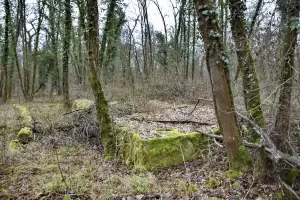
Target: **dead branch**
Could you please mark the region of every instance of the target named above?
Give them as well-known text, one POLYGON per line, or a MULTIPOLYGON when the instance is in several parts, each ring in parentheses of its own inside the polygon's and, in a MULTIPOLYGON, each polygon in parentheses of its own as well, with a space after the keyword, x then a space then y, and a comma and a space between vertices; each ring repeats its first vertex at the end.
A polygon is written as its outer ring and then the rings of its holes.
MULTIPOLYGON (((293 156, 291 156, 280 151, 275 147, 275 149, 267 147, 265 147, 266 152, 269 154, 269 158, 276 163, 279 161, 277 160, 282 160, 287 162, 293 166, 293 167, 297 166, 296 167, 300 168, 300 159, 297 158, 293 156)), ((209 137, 218 139, 223 140, 223 137, 219 135, 205 133, 195 130, 198 132, 204 135, 209 137)), ((259 144, 255 144, 246 142, 243 142, 243 145, 247 146, 245 147, 255 148, 259 148, 263 146, 264 145, 259 144)))
POLYGON ((180 124, 187 124, 191 123, 199 125, 213 125, 213 124, 205 122, 199 122, 191 120, 149 120, 153 122, 163 123, 167 123, 180 124))
POLYGON ((200 102, 200 101, 213 102, 213 100, 208 99, 198 98, 197 102, 193 109, 188 115, 191 115, 195 110, 197 106, 200 102))
POLYGON ((283 181, 282 181, 280 177, 278 177, 280 184, 287 190, 292 193, 297 200, 300 200, 300 198, 298 194, 287 184, 283 181))
POLYGON ((267 146, 272 149, 277 150, 276 146, 270 138, 263 130, 261 127, 260 127, 254 122, 247 117, 237 112, 236 113, 237 115, 248 122, 252 127, 257 134, 265 141, 267 146))
POLYGON ((223 136, 221 135, 211 134, 202 132, 198 130, 195 131, 198 132, 206 136, 217 139, 222 140, 223 140, 223 136))

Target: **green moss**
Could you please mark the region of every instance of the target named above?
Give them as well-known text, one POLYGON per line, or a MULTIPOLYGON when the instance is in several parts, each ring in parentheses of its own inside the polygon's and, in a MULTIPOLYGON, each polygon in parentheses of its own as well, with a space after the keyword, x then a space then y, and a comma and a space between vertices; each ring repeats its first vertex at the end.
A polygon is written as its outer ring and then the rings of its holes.
POLYGON ((219 127, 216 127, 212 129, 213 134, 220 135, 221 135, 221 132, 219 127))
POLYGON ((29 111, 26 107, 16 104, 12 104, 14 105, 12 106, 20 112, 20 116, 25 127, 33 128, 33 120, 29 111))
POLYGON ((23 148, 22 143, 18 140, 11 140, 9 144, 9 150, 12 152, 16 152, 16 151, 24 149, 23 148))
POLYGON ((70 196, 69 195, 65 195, 62 200, 72 200, 70 196))
POLYGON ((168 136, 175 136, 182 135, 182 133, 180 133, 177 129, 174 129, 170 130, 163 130, 159 131, 159 130, 155 132, 166 133, 167 135, 168 136))
POLYGON ((107 155, 109 156, 105 156, 104 160, 107 161, 114 159, 113 158, 113 156, 107 155))
POLYGON ((32 136, 32 132, 31 128, 27 127, 25 127, 21 129, 20 130, 18 133, 17 138, 22 144, 26 144, 32 140, 33 138, 32 139, 33 134, 32 136))
POLYGON ((188 195, 191 195, 196 192, 199 191, 198 187, 194 184, 188 184, 187 187, 187 191, 188 195))
POLYGON ((78 99, 74 101, 72 105, 72 110, 77 110, 84 109, 94 104, 94 102, 90 100, 86 99, 78 99))
POLYGON ((282 200, 283 199, 283 195, 282 192, 276 192, 275 195, 275 200, 282 200))
POLYGON ((236 189, 240 187, 240 183, 238 182, 234 182, 232 185, 233 188, 236 189))
POLYGON ((179 189, 180 191, 185 192, 188 194, 186 195, 191 195, 196 192, 200 190, 198 189, 197 185, 191 183, 187 183, 184 181, 179 181, 179 185, 178 183, 179 189))
POLYGON ((192 133, 184 134, 179 132, 172 136, 167 137, 144 139, 137 133, 130 133, 125 130, 120 130, 117 137, 120 144, 123 157, 125 161, 126 165, 132 166, 136 169, 141 170, 153 170, 157 168, 166 167, 182 163, 185 161, 189 161, 193 159, 198 156, 197 152, 202 149, 204 145, 208 143, 208 139, 199 133, 192 133))
POLYGON ((297 169, 285 169, 281 172, 281 176, 282 180, 291 186, 295 183, 295 181, 299 174, 299 170, 297 169))
POLYGON ((243 174, 239 171, 230 169, 231 170, 226 171, 225 173, 226 177, 231 179, 235 179, 241 176, 243 174))
POLYGON ((237 178, 244 173, 248 171, 253 168, 253 163, 252 159, 249 154, 245 146, 244 145, 240 145, 237 152, 234 157, 231 164, 230 168, 226 173, 226 177, 235 179, 236 178, 237 178))
POLYGON ((218 182, 217 179, 210 177, 208 181, 206 182, 205 187, 209 189, 213 189, 219 186, 220 184, 219 180, 218 182))
POLYGON ((237 152, 234 157, 232 161, 232 163, 230 169, 235 170, 233 171, 238 171, 242 173, 249 171, 253 167, 253 163, 252 159, 249 154, 245 146, 244 145, 240 145, 237 152))

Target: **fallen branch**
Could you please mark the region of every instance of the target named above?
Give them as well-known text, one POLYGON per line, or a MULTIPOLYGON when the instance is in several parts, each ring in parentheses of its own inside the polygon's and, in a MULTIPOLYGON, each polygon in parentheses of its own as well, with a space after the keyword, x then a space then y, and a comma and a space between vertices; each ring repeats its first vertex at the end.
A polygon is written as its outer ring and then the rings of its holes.
POLYGON ((276 146, 270 138, 263 130, 261 127, 260 127, 254 122, 247 117, 237 112, 236 113, 237 115, 248 122, 252 127, 257 134, 266 142, 266 145, 272 149, 277 150, 276 146))
POLYGON ((164 123, 170 123, 177 124, 175 123, 180 124, 187 124, 191 123, 199 125, 213 125, 213 124, 205 122, 199 122, 191 120, 149 120, 153 122, 164 123))
POLYGON ((213 102, 213 100, 208 99, 198 98, 197 102, 193 109, 188 115, 191 115, 195 110, 197 106, 200 102, 200 101, 213 102))
POLYGON ((198 130, 195 131, 198 132, 206 136, 217 139, 222 140, 223 140, 223 136, 221 135, 211 134, 202 132, 198 130))
MULTIPOLYGON (((287 162, 294 165, 291 166, 296 167, 300 168, 300 159, 297 158, 284 153, 276 149, 276 146, 275 149, 270 148, 266 147, 265 148, 266 152, 270 154, 271 155, 270 158, 271 159, 277 163, 279 159, 287 162), (274 159, 276 160, 273 160, 274 159)), ((223 140, 223 137, 219 135, 204 133, 197 130, 195 131, 198 132, 206 136, 217 139, 223 140)), ((243 141, 243 145, 247 146, 245 147, 255 148, 259 148, 263 146, 264 145, 250 143, 244 142, 243 141)))
POLYGON ((287 190, 294 195, 294 197, 298 200, 300 200, 300 196, 287 184, 283 181, 282 181, 280 177, 278 177, 280 184, 287 190))

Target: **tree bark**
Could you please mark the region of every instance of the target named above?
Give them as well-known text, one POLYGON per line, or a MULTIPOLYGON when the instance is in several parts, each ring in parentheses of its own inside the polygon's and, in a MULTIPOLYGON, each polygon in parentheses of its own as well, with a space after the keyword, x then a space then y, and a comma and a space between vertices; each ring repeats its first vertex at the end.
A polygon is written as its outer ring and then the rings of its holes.
POLYGON ((108 159, 115 155, 115 148, 116 150, 115 141, 115 136, 113 132, 112 127, 111 120, 109 114, 108 106, 99 78, 99 74, 97 73, 97 69, 99 65, 99 36, 98 29, 99 31, 98 22, 98 11, 97 0, 87 0, 87 7, 88 29, 88 38, 87 45, 88 43, 89 60, 89 78, 95 99, 96 110, 99 123, 100 127, 100 135, 101 141, 104 147, 104 151, 107 159, 108 159))
POLYGON ((38 24, 36 30, 36 36, 34 44, 33 61, 33 69, 32 73, 33 73, 31 84, 31 88, 30 99, 32 99, 35 92, 36 72, 37 74, 37 57, 38 49, 39 39, 41 27, 42 22, 44 13, 45 0, 42 0, 42 5, 40 5, 40 0, 36 3, 38 3, 38 24))
POLYGON ((282 15, 282 20, 284 28, 283 58, 284 63, 281 67, 281 76, 279 84, 281 85, 280 90, 279 102, 279 107, 277 112, 275 125, 272 138, 279 149, 287 154, 290 150, 290 147, 288 143, 288 138, 290 118, 290 112, 291 100, 292 88, 294 72, 294 65, 295 49, 297 42, 297 35, 299 19, 300 2, 297 0, 292 0, 288 2, 281 0, 277 2, 282 15))
MULTIPOLYGON (((254 64, 254 60, 252 56, 252 51, 249 40, 247 36, 245 15, 246 5, 243 0, 229 0, 229 6, 231 13, 231 28, 234 41, 236 46, 236 50, 238 61, 238 69, 241 69, 243 74, 243 91, 245 104, 248 115, 248 117, 252 120, 259 126, 263 128, 265 126, 265 122, 261 105, 259 84, 254 64)), ((261 147, 260 152, 261 152, 258 157, 256 165, 257 165, 257 169, 256 173, 261 180, 263 180, 266 174, 267 168, 267 160, 264 147, 261 147)), ((253 130, 249 132, 254 142, 258 139, 260 139, 253 130)))
POLYGON ((218 25, 218 17, 215 9, 213 5, 211 0, 194 0, 196 11, 197 11, 199 28, 202 35, 203 40, 206 53, 206 61, 210 77, 211 82, 216 115, 218 119, 219 126, 224 138, 224 144, 227 154, 227 155, 231 164, 235 156, 238 151, 240 143, 239 135, 239 131, 236 117, 234 111, 234 107, 231 90, 229 79, 228 64, 228 58, 224 50, 224 46, 222 40, 222 36, 221 31, 218 25))
POLYGON ((5 22, 4 39, 3 54, 2 59, 2 63, 3 69, 0 70, 3 70, 3 77, 1 77, 1 83, 2 81, 1 88, 1 90, 4 84, 3 98, 3 102, 5 103, 7 101, 8 97, 8 84, 9 82, 8 77, 9 79, 8 72, 8 64, 9 46, 9 23, 10 11, 10 7, 9 0, 5 0, 4 4, 5 8, 5 22))
POLYGON ((65 31, 63 41, 63 80, 62 78, 63 85, 63 89, 64 105, 66 108, 70 108, 71 104, 70 102, 69 89, 69 68, 68 70, 69 56, 70 47, 71 31, 72 26, 71 17, 71 7, 70 0, 65 0, 65 21, 64 19, 65 27, 65 31))
POLYGON ((256 73, 250 45, 247 37, 246 28, 246 24, 244 11, 246 10, 246 3, 242 0, 229 0, 229 6, 231 13, 231 28, 233 37, 236 47, 236 51, 238 59, 238 68, 242 69, 243 75, 243 91, 246 108, 248 113, 248 117, 257 123, 260 127, 264 127, 265 123, 261 106, 260 93, 259 84, 256 73))

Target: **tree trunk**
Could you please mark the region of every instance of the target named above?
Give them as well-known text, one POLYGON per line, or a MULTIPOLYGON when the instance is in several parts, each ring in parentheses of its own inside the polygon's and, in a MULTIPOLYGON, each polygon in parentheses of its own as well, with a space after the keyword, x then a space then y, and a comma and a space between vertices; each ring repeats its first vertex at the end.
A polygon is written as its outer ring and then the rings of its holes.
POLYGON ((65 0, 65 22, 64 20, 65 26, 65 31, 63 41, 63 78, 62 76, 63 87, 64 105, 66 108, 70 108, 71 104, 70 102, 69 91, 69 72, 68 68, 69 56, 70 47, 71 31, 72 26, 71 17, 71 7, 70 0, 65 0))
POLYGON ((179 60, 180 55, 179 48, 180 50, 179 45, 179 37, 181 29, 184 13, 184 9, 186 2, 186 0, 182 0, 181 3, 179 11, 179 15, 178 24, 174 37, 174 41, 176 61, 176 73, 179 73, 179 70, 178 70, 180 59, 179 60))
POLYGON ((167 28, 164 16, 163 15, 162 11, 157 0, 153 0, 153 2, 156 6, 159 12, 162 19, 162 20, 164 27, 165 39, 164 56, 164 73, 167 74, 168 70, 168 35, 167 28))
POLYGON ((218 25, 218 17, 216 13, 216 10, 213 6, 211 0, 194 0, 195 5, 198 17, 198 22, 200 31, 202 35, 203 40, 206 53, 206 60, 211 82, 216 115, 217 116, 220 129, 223 135, 225 148, 230 162, 232 164, 234 158, 238 151, 240 143, 239 135, 239 131, 236 117, 234 112, 234 108, 232 96, 229 79, 228 64, 228 58, 224 50, 224 46, 222 40, 220 32, 221 31, 218 25))
POLYGON ((281 0, 277 2, 279 4, 279 8, 282 14, 282 20, 284 28, 284 39, 283 50, 284 62, 282 67, 281 65, 281 76, 279 84, 280 86, 279 107, 277 113, 274 131, 272 137, 275 143, 280 150, 286 153, 290 152, 290 147, 288 143, 288 138, 290 118, 290 111, 291 101, 292 87, 294 72, 294 61, 295 49, 297 42, 297 35, 299 19, 300 2, 297 0, 292 0, 288 2, 281 0))
MULTIPOLYGON (((103 34, 101 44, 100 57, 100 61, 99 61, 100 66, 98 67, 102 68, 103 67, 103 63, 106 58, 105 57, 106 54, 105 53, 106 51, 107 39, 110 33, 108 33, 112 30, 113 26, 113 22, 115 17, 115 9, 117 5, 117 1, 115 0, 110 0, 109 3, 107 12, 105 25, 103 34)), ((107 74, 108 69, 104 69, 103 71, 107 74)), ((107 67, 106 65, 105 67, 107 67)))
POLYGON ((36 31, 36 36, 34 45, 33 60, 33 69, 32 73, 33 73, 31 84, 31 88, 30 99, 32 99, 35 92, 36 72, 37 74, 37 57, 38 49, 39 39, 41 27, 42 22, 44 13, 45 0, 43 0, 42 3, 42 5, 40 5, 40 1, 36 2, 38 3, 38 23, 36 31))
MULTIPOLYGON (((254 60, 251 53, 251 48, 247 37, 246 30, 246 25, 245 16, 244 12, 246 8, 246 5, 243 0, 229 0, 229 5, 231 13, 231 26, 233 38, 236 46, 236 51, 238 59, 238 68, 242 69, 243 75, 243 90, 246 109, 248 113, 248 117, 257 123, 260 127, 264 127, 265 123, 261 106, 260 93, 259 85, 255 68, 254 64, 254 60)), ((256 135, 253 135, 254 139, 256 139, 256 135)))
POLYGON ((195 53, 196 37, 196 12, 194 8, 193 11, 194 9, 193 14, 193 34, 192 49, 192 81, 194 81, 195 73, 195 53))
MULTIPOLYGON (((262 128, 265 126, 265 122, 261 105, 259 84, 256 73, 250 45, 247 37, 246 28, 246 23, 244 11, 246 10, 246 3, 242 0, 229 0, 229 5, 231 13, 231 28, 234 41, 236 46, 236 50, 238 61, 238 69, 241 69, 243 74, 243 91, 245 104, 248 115, 249 118, 262 128)), ((257 169, 259 169, 257 172, 261 180, 263 180, 265 176, 266 172, 266 159, 264 151, 264 147, 259 151, 263 151, 262 152, 259 157, 257 164, 258 165, 257 169)), ((260 137, 253 131, 249 131, 254 142, 260 137)))
POLYGON ((112 128, 111 120, 109 114, 108 105, 104 95, 98 73, 97 74, 97 69, 99 65, 99 43, 98 34, 99 36, 98 29, 99 31, 98 22, 98 11, 97 0, 87 0, 87 6, 88 28, 88 39, 87 44, 88 42, 89 62, 89 78, 95 99, 95 103, 96 107, 97 115, 100 127, 100 135, 101 141, 104 147, 104 151, 107 159, 108 159, 115 155, 115 148, 116 150, 115 141, 115 137, 112 128))
POLYGON ((8 77, 9 79, 8 72, 8 63, 9 45, 9 25, 10 7, 9 0, 5 0, 4 4, 5 8, 5 22, 4 39, 3 54, 2 58, 3 74, 4 74, 3 78, 1 77, 3 85, 1 85, 1 90, 3 86, 4 85, 3 101, 4 103, 7 101, 8 95, 8 84, 9 82, 8 77))
POLYGON ((59 96, 61 93, 60 76, 58 64, 58 39, 59 27, 61 16, 60 18, 61 8, 61 4, 59 1, 58 16, 56 21, 55 18, 55 13, 56 7, 55 0, 51 0, 49 7, 48 5, 49 11, 49 18, 50 30, 51 50, 54 56, 54 61, 51 65, 51 69, 52 75, 51 73, 52 84, 50 94, 51 97, 53 93, 55 90, 59 96))

